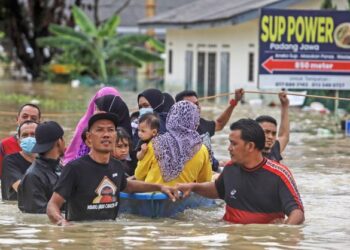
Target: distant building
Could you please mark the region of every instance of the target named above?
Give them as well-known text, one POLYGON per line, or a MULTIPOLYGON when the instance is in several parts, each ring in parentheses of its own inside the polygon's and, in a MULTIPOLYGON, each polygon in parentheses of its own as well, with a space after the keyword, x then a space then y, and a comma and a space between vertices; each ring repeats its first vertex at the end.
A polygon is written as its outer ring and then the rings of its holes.
MULTIPOLYGON (((105 20, 114 14, 118 10, 123 7, 122 11, 119 14, 121 18, 121 22, 118 28, 118 34, 128 34, 145 33, 145 30, 140 29, 138 25, 138 20, 146 18, 146 8, 147 2, 152 3, 153 1, 141 0, 131 0, 128 5, 123 6, 128 0, 100 0, 98 6, 98 10, 97 15, 100 22, 105 20)), ((155 14, 160 14, 186 4, 193 2, 195 0, 154 0, 154 4, 154 8, 155 14)), ((95 20, 95 11, 94 13, 95 0, 81 0, 81 6, 83 9, 89 16, 93 20, 95 20)), ((165 34, 165 28, 156 28, 155 31, 156 36, 160 38, 164 38, 165 34)), ((68 0, 70 1, 68 7, 72 5, 77 1, 73 0, 68 0)))
MULTIPOLYGON (((260 9, 264 7, 275 8, 302 9, 320 9, 322 0, 202 0, 198 0, 160 14, 150 19, 144 19, 139 22, 140 28, 166 28, 166 55, 165 88, 170 91, 176 91, 184 89, 192 89, 197 91, 199 95, 204 96, 228 92, 238 88, 257 89, 258 63, 258 49, 259 19, 260 9)), ((333 2, 339 10, 347 8, 347 0, 338 0, 333 2)))

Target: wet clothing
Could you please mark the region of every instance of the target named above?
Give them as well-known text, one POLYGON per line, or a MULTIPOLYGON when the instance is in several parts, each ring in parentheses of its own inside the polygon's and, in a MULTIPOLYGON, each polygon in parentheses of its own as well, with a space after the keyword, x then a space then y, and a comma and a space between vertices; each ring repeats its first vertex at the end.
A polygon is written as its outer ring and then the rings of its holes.
POLYGON ((276 140, 276 141, 271 149, 271 152, 268 154, 263 154, 265 157, 269 159, 274 161, 279 162, 283 159, 281 155, 280 148, 280 144, 278 140, 276 140))
POLYGON ((212 175, 211 163, 210 163, 208 150, 203 144, 200 150, 188 161, 186 162, 184 167, 182 171, 178 177, 174 179, 169 182, 165 182, 162 176, 160 168, 157 160, 155 156, 152 141, 148 145, 148 149, 143 159, 139 161, 135 171, 135 179, 143 181, 150 183, 163 184, 169 186, 174 186, 178 183, 204 182, 211 181, 212 175))
POLYGON ((304 210, 303 206, 296 184, 290 171, 287 167, 265 158, 262 162, 253 169, 249 169, 235 164, 235 165, 225 167, 220 177, 216 180, 215 185, 220 198, 226 201, 226 212, 224 216, 224 220, 235 223, 245 224, 256 223, 269 223, 275 219, 282 218, 290 214, 293 210, 298 209, 304 210))
POLYGON ((18 189, 18 206, 21 211, 27 213, 46 213, 47 204, 51 197, 53 192, 53 189, 57 181, 59 176, 56 172, 59 165, 59 160, 50 159, 39 156, 32 164, 28 169, 22 179, 18 189))
POLYGON ((215 121, 211 121, 201 118, 200 119, 200 123, 197 129, 197 132, 201 135, 206 133, 210 133, 209 134, 211 138, 215 133, 215 129, 216 125, 215 121))
POLYGON ((3 161, 3 171, 1 179, 1 186, 2 200, 17 200, 17 193, 12 187, 13 184, 19 180, 21 180, 26 171, 32 163, 28 161, 19 153, 13 153, 15 154, 6 155, 3 161))
POLYGON ((16 135, 14 136, 8 137, 4 139, 0 142, 0 178, 2 174, 2 166, 4 157, 7 155, 19 152, 21 149, 19 143, 18 143, 16 135))
POLYGON ((54 191, 61 195, 67 201, 66 212, 66 219, 70 221, 93 220, 103 220, 116 219, 118 213, 119 203, 119 193, 126 188, 127 184, 126 176, 120 161, 112 158, 108 164, 103 164, 96 162, 88 155, 86 155, 69 163, 63 168, 62 173, 54 191))

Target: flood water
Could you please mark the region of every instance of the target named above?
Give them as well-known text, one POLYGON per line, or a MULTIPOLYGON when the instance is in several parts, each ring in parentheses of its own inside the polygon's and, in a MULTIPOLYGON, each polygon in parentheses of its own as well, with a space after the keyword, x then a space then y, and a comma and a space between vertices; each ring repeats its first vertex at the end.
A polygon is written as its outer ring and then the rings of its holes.
MULTIPOLYGON (((64 228, 51 225, 45 215, 37 215, 23 214, 19 211, 15 202, 0 202, 0 249, 56 249, 60 248, 75 249, 110 249, 114 248, 133 249, 137 248, 144 249, 281 249, 350 249, 350 161, 349 140, 340 133, 330 133, 324 129, 335 130, 333 118, 326 115, 306 113, 292 109, 291 114, 291 140, 284 154, 284 164, 290 167, 296 180, 305 208, 306 222, 301 226, 269 225, 233 225, 221 221, 224 211, 223 203, 216 208, 207 210, 189 210, 173 219, 150 219, 127 215, 120 215, 117 221, 101 222, 77 223, 64 228)), ((68 85, 28 84, 1 82, 0 87, 0 138, 7 136, 15 127, 15 118, 18 105, 32 99, 41 100, 44 118, 56 120, 64 126, 66 132, 65 139, 69 140, 75 125, 84 111, 89 99, 97 89, 90 88, 71 89, 68 85)), ((269 114, 279 118, 279 108, 255 107, 245 105, 236 107, 230 122, 243 117, 255 118, 258 114, 269 114)), ((227 146, 228 126, 222 131, 216 134, 213 139, 215 153, 219 159, 228 159, 227 146)), ((215 119, 225 106, 210 104, 202 108, 203 117, 215 119)), ((136 106, 136 93, 123 93, 121 93, 131 109, 136 106)))

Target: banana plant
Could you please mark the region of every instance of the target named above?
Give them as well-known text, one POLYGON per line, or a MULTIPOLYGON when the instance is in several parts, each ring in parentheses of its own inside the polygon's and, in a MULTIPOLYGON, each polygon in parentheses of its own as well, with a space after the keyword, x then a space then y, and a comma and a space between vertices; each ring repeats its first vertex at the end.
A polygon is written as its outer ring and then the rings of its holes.
POLYGON ((75 5, 72 10, 74 21, 77 26, 74 28, 52 24, 48 27, 53 36, 42 38, 37 40, 39 46, 46 47, 55 48, 61 51, 57 60, 62 60, 62 56, 67 61, 66 63, 79 65, 80 69, 84 69, 92 75, 97 77, 104 82, 108 82, 109 74, 112 68, 118 65, 131 65, 139 67, 145 62, 153 62, 161 60, 159 54, 146 50, 143 45, 147 42, 160 46, 161 43, 146 35, 139 34, 135 35, 127 35, 121 36, 117 34, 117 28, 120 23, 120 16, 112 16, 99 26, 97 27, 83 11, 75 5))

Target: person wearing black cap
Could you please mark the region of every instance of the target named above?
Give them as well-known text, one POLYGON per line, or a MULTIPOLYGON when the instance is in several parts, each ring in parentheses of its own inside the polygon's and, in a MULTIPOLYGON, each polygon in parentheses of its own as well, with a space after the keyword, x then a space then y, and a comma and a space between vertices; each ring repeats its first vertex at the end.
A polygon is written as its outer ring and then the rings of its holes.
POLYGON ((173 200, 178 197, 177 192, 172 188, 165 187, 161 185, 145 183, 139 181, 127 180, 123 167, 120 161, 110 156, 115 146, 116 138, 116 128, 118 123, 118 119, 116 115, 111 113, 97 113, 90 118, 88 124, 87 140, 91 148, 89 154, 68 163, 64 168, 47 207, 47 215, 52 222, 58 225, 64 225, 69 221, 94 220, 108 220, 117 218, 119 203, 119 195, 120 191, 129 192, 145 192, 160 191, 165 193, 173 200), (62 216, 60 209, 65 201, 67 202, 66 211, 66 218, 62 216))
POLYGON ((59 159, 64 155, 65 143, 63 138, 64 132, 61 126, 57 122, 49 121, 38 125, 35 132, 36 143, 32 149, 32 153, 38 153, 39 155, 28 169, 22 179, 18 189, 18 206, 21 211, 27 213, 45 213, 46 211, 47 204, 52 195, 54 186, 58 179, 58 175, 56 171, 59 165, 59 159))

